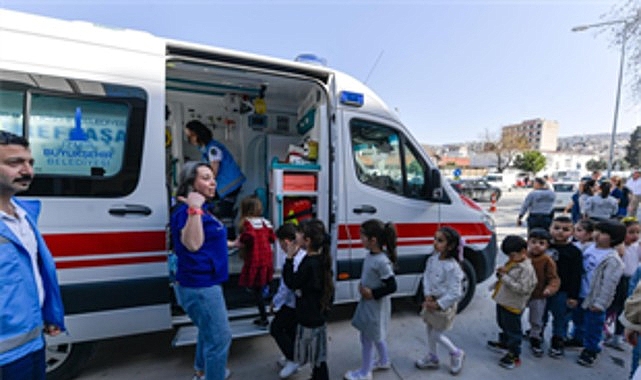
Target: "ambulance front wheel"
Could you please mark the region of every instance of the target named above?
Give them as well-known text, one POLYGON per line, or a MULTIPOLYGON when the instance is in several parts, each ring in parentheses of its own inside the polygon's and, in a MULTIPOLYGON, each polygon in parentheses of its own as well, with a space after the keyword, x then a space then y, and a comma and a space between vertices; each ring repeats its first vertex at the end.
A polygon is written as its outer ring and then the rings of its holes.
POLYGON ((80 371, 92 355, 94 350, 94 343, 90 342, 84 343, 71 343, 52 345, 47 345, 46 352, 47 380, 66 380, 74 378, 80 371))
MULTIPOLYGON (((457 312, 461 312, 468 306, 474 295, 477 281, 476 280, 476 273, 474 268, 472 264, 465 258, 461 265, 464 273, 464 276, 461 284, 462 288, 463 296, 459 302, 457 312)), ((424 299, 423 294, 423 287, 422 280, 420 285, 419 285, 417 293, 414 297, 415 300, 418 305, 421 305, 424 299)))
POLYGON ((476 273, 474 268, 472 264, 465 258, 461 264, 464 274, 462 284, 463 298, 459 301, 458 306, 458 311, 459 313, 467 307, 471 301, 474 295, 477 281, 476 277, 476 273))

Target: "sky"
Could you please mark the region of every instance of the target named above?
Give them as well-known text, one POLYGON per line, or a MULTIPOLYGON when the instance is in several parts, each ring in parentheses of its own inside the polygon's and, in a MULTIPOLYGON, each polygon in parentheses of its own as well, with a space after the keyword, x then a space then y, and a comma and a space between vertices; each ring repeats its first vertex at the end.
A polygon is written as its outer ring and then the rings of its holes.
MULTIPOLYGON (((346 73, 364 82, 398 113, 402 121, 422 144, 444 144, 484 140, 488 134, 495 139, 503 126, 537 118, 559 121, 559 137, 612 132, 621 48, 611 44, 610 36, 595 29, 573 33, 571 27, 607 21, 607 14, 622 0, 484 0, 341 0, 246 0, 72 0, 0 0, 0 7, 64 19, 88 21, 108 26, 143 30, 159 36, 289 59, 303 53, 312 53, 326 59, 328 66, 346 73)), ((635 101, 625 71, 616 132, 632 132, 641 122, 640 95, 635 101)))

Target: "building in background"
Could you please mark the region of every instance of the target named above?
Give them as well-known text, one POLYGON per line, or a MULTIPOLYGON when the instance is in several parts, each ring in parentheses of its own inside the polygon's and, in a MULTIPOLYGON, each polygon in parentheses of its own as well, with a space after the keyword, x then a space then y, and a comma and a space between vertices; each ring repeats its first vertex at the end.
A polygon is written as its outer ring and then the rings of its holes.
POLYGON ((552 120, 538 119, 527 120, 520 123, 502 127, 502 140, 514 141, 520 139, 526 140, 530 147, 530 149, 547 152, 552 152, 557 150, 559 126, 559 122, 552 120))

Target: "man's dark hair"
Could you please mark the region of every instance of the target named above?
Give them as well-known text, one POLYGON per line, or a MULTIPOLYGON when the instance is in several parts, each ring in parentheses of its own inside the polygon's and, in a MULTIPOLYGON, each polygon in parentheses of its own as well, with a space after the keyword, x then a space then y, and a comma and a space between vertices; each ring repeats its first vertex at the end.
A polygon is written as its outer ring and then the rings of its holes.
POLYGON ((610 236, 610 247, 613 247, 623 242, 625 238, 627 231, 625 225, 618 221, 614 220, 604 220, 599 222, 595 225, 594 229, 607 234, 610 236))
POLYGON ((543 186, 547 185, 547 181, 544 179, 540 177, 536 177, 534 180, 538 185, 543 186))
POLYGON ((203 145, 207 145, 213 138, 212 133, 203 123, 198 120, 191 120, 184 126, 195 134, 197 138, 199 143, 203 145))
POLYGON ((10 132, 0 130, 0 145, 20 145, 26 148, 30 147, 29 146, 29 142, 24 137, 20 136, 17 135, 10 132))
POLYGON ((527 243, 525 239, 520 236, 516 235, 509 235, 504 238, 501 244, 501 250, 505 255, 509 255, 514 252, 521 252, 522 250, 527 249, 527 243))
POLYGON ((573 223, 572 219, 569 216, 565 215, 557 215, 553 220, 553 222, 566 223, 573 223))
POLYGON ((543 228, 535 227, 537 228, 532 228, 528 233, 528 239, 531 238, 545 240, 549 242, 552 240, 551 234, 546 230, 543 228))

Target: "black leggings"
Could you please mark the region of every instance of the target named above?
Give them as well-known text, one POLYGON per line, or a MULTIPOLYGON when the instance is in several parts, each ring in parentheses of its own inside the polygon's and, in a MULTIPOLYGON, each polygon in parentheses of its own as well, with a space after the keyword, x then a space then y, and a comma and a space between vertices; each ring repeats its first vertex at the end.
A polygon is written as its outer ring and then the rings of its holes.
POLYGON ((329 380, 328 369, 327 363, 324 361, 325 362, 321 362, 319 366, 313 366, 311 379, 314 380, 329 380))
POLYGON ((265 304, 263 294, 263 287, 253 287, 252 289, 252 293, 253 293, 256 305, 257 305, 261 320, 265 321, 267 320, 267 316, 265 304))

